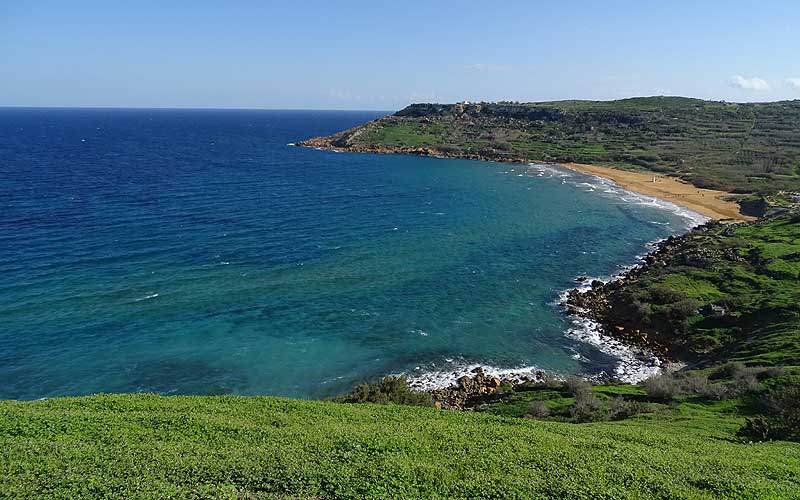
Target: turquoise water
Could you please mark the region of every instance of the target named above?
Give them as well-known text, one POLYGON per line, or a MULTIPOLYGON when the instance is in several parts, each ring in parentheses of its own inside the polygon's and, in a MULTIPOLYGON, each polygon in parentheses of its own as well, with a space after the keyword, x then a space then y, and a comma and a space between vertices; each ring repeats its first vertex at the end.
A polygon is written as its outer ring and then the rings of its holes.
POLYGON ((571 325, 553 304, 560 292, 573 285, 576 275, 609 276, 644 252, 647 243, 685 229, 690 221, 675 207, 666 207, 578 173, 541 167, 460 160, 327 152, 293 147, 290 142, 343 129, 375 117, 378 113, 338 112, 123 110, 0 110, 0 297, 0 398, 33 398, 101 392, 152 391, 167 394, 270 394, 316 398, 348 390, 355 383, 389 373, 408 373, 417 380, 437 379, 476 363, 501 368, 536 367, 566 373, 612 372, 620 360, 564 333, 571 325))

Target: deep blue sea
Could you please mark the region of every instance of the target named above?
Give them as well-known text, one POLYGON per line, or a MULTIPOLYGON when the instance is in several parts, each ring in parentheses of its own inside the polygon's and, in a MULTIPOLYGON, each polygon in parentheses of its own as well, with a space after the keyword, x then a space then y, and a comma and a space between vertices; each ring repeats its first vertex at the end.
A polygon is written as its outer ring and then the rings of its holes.
POLYGON ((374 112, 216 110, 0 109, 0 397, 25 399, 104 392, 156 392, 166 394, 264 394, 319 398, 349 390, 354 384, 386 374, 407 373, 417 382, 440 380, 478 363, 499 369, 535 367, 565 373, 613 372, 620 361, 609 351, 564 334, 572 325, 553 303, 580 275, 606 276, 635 261, 651 241, 685 230, 689 222, 679 209, 626 193, 607 182, 565 170, 475 161, 328 152, 291 146, 293 141, 345 129, 383 114, 374 112))

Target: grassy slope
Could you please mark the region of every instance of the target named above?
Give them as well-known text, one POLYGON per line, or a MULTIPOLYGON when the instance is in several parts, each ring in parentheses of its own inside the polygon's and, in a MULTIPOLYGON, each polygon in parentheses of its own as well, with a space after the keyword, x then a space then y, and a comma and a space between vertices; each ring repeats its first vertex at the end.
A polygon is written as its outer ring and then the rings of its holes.
POLYGON ((463 155, 477 154, 491 158, 511 157, 521 159, 603 164, 631 169, 650 169, 680 176, 700 186, 730 191, 771 193, 780 190, 800 190, 800 129, 796 125, 800 118, 800 101, 753 104, 738 104, 672 97, 653 97, 608 101, 568 101, 537 103, 504 103, 462 106, 454 105, 412 105, 396 114, 331 137, 338 148, 379 149, 426 148, 432 153, 463 155))
POLYGON ((649 324, 664 344, 678 347, 678 351, 688 352, 689 358, 709 362, 731 360, 762 364, 800 364, 800 220, 786 217, 759 223, 735 226, 718 226, 708 231, 694 234, 684 241, 681 250, 662 265, 652 265, 611 295, 612 322, 634 328, 649 324), (691 300, 697 311, 684 320, 673 317, 672 308, 676 304, 691 300), (721 315, 712 309, 712 305, 725 310, 721 315))
POLYGON ((0 403, 0 496, 110 497, 351 498, 644 498, 797 498, 800 493, 800 445, 783 442, 744 444, 731 439, 742 418, 724 411, 694 414, 688 409, 661 416, 647 415, 619 423, 574 424, 541 422, 476 413, 445 412, 426 408, 370 405, 351 405, 272 398, 202 397, 169 397, 126 395, 0 403))

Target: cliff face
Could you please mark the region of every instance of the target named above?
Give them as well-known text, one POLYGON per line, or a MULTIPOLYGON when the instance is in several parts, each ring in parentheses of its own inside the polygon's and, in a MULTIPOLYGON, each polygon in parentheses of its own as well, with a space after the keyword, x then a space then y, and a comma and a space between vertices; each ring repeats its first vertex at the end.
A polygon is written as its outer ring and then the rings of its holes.
POLYGON ((630 169, 646 169, 679 177, 700 187, 740 193, 772 193, 783 190, 800 191, 800 117, 800 101, 753 104, 737 104, 668 97, 654 97, 601 102, 587 101, 565 101, 545 103, 510 103, 413 104, 394 114, 333 135, 299 142, 299 146, 366 152, 418 154, 504 161, 536 161, 590 163, 630 169))

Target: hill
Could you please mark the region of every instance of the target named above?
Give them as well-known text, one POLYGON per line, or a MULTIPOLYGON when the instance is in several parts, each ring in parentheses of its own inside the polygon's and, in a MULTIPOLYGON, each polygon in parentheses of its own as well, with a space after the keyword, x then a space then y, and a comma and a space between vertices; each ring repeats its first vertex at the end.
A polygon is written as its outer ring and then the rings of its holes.
POLYGON ((761 103, 729 103, 677 97, 648 97, 609 101, 568 101, 525 103, 414 104, 396 113, 331 136, 303 141, 299 145, 354 151, 407 153, 508 161, 541 161, 606 165, 626 169, 654 171, 676 176, 700 187, 736 193, 772 194, 782 190, 800 191, 800 101, 761 103))
POLYGON ((585 293, 571 292, 567 303, 572 310, 589 316, 603 325, 607 334, 629 342, 654 345, 672 358, 703 366, 734 360, 754 364, 781 365, 800 365, 800 213, 734 225, 711 223, 682 236, 672 237, 661 243, 659 249, 647 256, 645 264, 608 283, 597 282, 585 293))

